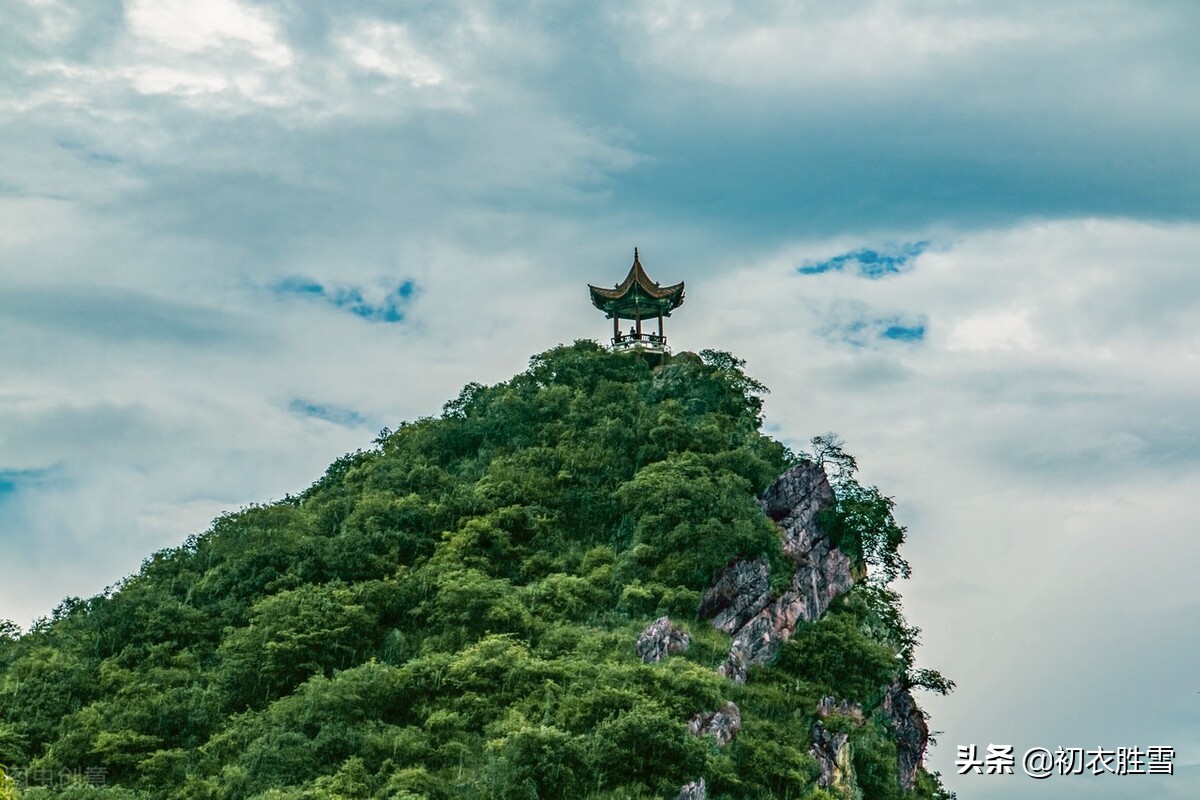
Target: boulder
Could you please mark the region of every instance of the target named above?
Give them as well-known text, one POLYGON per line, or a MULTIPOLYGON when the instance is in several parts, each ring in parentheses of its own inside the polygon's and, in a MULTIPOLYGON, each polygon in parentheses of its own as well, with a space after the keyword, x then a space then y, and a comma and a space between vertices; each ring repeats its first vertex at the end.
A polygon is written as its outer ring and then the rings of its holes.
POLYGON ((914 788, 917 771, 923 759, 929 736, 928 726, 924 715, 915 702, 908 686, 899 678, 889 686, 882 702, 882 710, 890 725, 896 740, 898 761, 898 780, 905 791, 914 788))
POLYGON ((651 664, 661 662, 669 655, 685 652, 690 644, 690 638, 688 634, 676 628, 668 617, 662 616, 645 628, 636 641, 636 651, 644 663, 651 664))
POLYGON ((807 461, 790 469, 770 486, 758 500, 765 513, 781 527, 784 552, 795 566, 787 588, 778 597, 772 597, 766 559, 736 560, 720 573, 703 596, 698 616, 733 636, 729 656, 717 671, 738 683, 744 682, 750 666, 764 664, 773 659, 782 643, 791 637, 800 621, 814 621, 824 613, 833 599, 849 590, 854 582, 852 562, 819 527, 819 514, 835 502, 833 491, 821 466, 807 461))
POLYGON ((719 711, 698 713, 692 716, 688 723, 688 731, 692 734, 698 736, 710 734, 714 736, 718 746, 724 746, 730 743, 735 736, 741 729, 741 717, 739 708, 731 701, 727 701, 719 711))

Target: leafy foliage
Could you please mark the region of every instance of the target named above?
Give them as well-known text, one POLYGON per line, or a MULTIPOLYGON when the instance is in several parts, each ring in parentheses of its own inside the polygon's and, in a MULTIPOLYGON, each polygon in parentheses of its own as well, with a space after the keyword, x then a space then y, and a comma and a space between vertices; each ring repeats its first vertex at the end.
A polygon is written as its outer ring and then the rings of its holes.
POLYGON ((894 501, 874 486, 862 486, 856 478, 857 466, 855 459, 844 451, 840 440, 833 433, 813 438, 814 459, 825 467, 835 491, 836 504, 823 515, 822 524, 837 543, 867 574, 868 581, 877 586, 886 586, 896 579, 910 577, 910 566, 898 552, 905 539, 906 529, 897 523, 893 515, 894 501))
MULTIPOLYGON (((865 592, 799 633, 777 660, 739 688, 715 674, 729 638, 706 624, 687 625, 708 582, 731 558, 763 556, 781 570, 780 535, 753 500, 795 457, 760 431, 764 387, 729 353, 680 354, 654 370, 641 358, 609 353, 589 341, 535 355, 526 371, 495 387, 470 384, 436 417, 382 431, 373 448, 341 457, 306 492, 222 515, 207 532, 147 559, 138 573, 96 598, 68 600, 26 634, 0 623, 0 760, 47 772, 103 766, 108 785, 61 790, 62 797, 187 799, 398 798, 402 800, 667 797, 702 774, 717 798, 822 798, 807 740, 816 701, 826 693, 867 702, 902 670, 911 670, 916 632, 904 623, 895 594, 865 592), (648 667, 633 654, 637 633, 662 613, 691 628, 694 644, 686 654, 648 667), (686 731, 688 717, 733 699, 742 709, 744 730, 726 749, 686 731)), ((856 558, 888 575, 907 572, 895 551, 904 533, 890 518, 890 499, 842 481, 835 530, 856 558)), ((864 734, 857 751, 862 773, 886 787, 895 749, 864 734)), ((30 788, 21 797, 50 796, 30 788)))

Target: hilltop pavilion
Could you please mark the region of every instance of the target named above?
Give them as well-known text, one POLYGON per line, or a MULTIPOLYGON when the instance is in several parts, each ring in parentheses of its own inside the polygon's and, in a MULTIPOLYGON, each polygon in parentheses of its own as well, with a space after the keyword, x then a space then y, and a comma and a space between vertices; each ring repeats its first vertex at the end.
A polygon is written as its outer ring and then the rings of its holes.
POLYGON ((617 351, 638 350, 665 355, 670 353, 664 333, 664 319, 684 302, 684 282, 664 287, 650 279, 640 262, 636 246, 633 263, 626 277, 611 290, 588 284, 593 305, 613 320, 612 350, 617 351), (651 320, 657 317, 657 333, 643 332, 642 320, 651 320), (630 320, 633 324, 628 333, 621 331, 622 320, 630 320))

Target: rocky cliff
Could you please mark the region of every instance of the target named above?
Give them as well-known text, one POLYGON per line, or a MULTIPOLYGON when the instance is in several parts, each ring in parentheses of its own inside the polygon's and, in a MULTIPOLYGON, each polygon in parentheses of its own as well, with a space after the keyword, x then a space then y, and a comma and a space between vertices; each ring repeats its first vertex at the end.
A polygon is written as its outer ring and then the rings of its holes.
POLYGON ((835 597, 849 590, 854 582, 851 560, 818 528, 818 514, 834 503, 834 493, 821 466, 807 463, 795 466, 775 481, 759 499, 762 509, 783 531, 783 550, 794 565, 790 586, 780 595, 772 596, 767 559, 739 560, 727 567, 704 595, 698 615, 733 637, 729 655, 719 672, 739 683, 744 682, 749 667, 767 663, 774 657, 780 644, 790 638, 799 622, 817 620, 835 597))
MULTIPOLYGON (((738 559, 723 569, 703 595, 697 617, 731 636, 729 653, 717 672, 738 684, 746 682, 750 668, 771 662, 782 644, 795 635, 798 623, 818 621, 836 598, 850 590, 855 584, 856 566, 819 525, 820 514, 835 503, 835 494, 823 469, 816 463, 800 463, 783 474, 759 498, 759 506, 782 530, 784 551, 794 570, 786 589, 779 593, 772 592, 769 566, 766 558, 738 559)), ((820 769, 819 785, 847 798, 862 797, 855 780, 847 732, 830 732, 822 721, 834 713, 861 725, 864 718, 863 708, 829 696, 817 707, 810 751, 820 769)), ((888 687, 879 708, 896 738, 898 756, 897 779, 903 788, 911 791, 927 743, 929 731, 902 675, 888 687)), ((638 652, 650 664, 687 648, 689 637, 664 617, 649 626, 638 641, 638 652)), ((742 728, 737 706, 730 701, 720 711, 696 713, 689 722, 689 730, 696 735, 714 734, 719 745, 727 745, 742 728)), ((703 779, 683 786, 677 800, 701 800, 707 795, 703 779)))

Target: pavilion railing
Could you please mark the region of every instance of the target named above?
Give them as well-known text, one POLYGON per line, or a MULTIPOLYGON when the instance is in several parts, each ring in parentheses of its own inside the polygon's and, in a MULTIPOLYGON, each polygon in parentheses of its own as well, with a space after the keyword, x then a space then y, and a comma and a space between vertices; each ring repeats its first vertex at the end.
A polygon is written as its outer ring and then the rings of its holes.
POLYGON ((612 339, 612 350, 617 351, 638 348, 647 349, 670 353, 670 349, 667 344, 666 337, 651 333, 632 333, 620 334, 612 339))

